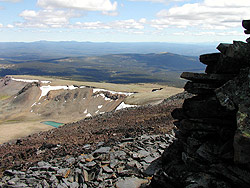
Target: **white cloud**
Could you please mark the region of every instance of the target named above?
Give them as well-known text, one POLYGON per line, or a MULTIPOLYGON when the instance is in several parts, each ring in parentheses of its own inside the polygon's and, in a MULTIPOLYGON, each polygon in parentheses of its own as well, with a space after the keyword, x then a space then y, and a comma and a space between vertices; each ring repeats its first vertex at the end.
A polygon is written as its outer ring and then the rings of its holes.
POLYGON ((116 21, 109 24, 113 27, 111 28, 127 29, 144 29, 144 25, 142 23, 138 22, 133 19, 130 19, 126 20, 116 21))
POLYGON ((76 17, 81 16, 72 11, 54 10, 42 10, 37 12, 32 10, 26 10, 22 12, 19 16, 23 17, 26 21, 22 23, 16 23, 16 26, 21 27, 32 27, 45 28, 50 27, 54 28, 65 27, 69 24, 69 19, 73 17, 76 17))
POLYGON ((66 28, 75 29, 73 28, 82 29, 112 29, 121 31, 128 30, 140 30, 144 29, 144 25, 145 25, 147 21, 144 17, 138 21, 131 19, 114 21, 105 23, 100 21, 88 22, 79 22, 73 23, 75 24, 70 23, 70 19, 74 17, 79 17, 82 15, 78 14, 76 14, 75 11, 56 10, 49 9, 45 10, 41 10, 37 12, 32 10, 26 10, 22 12, 19 16, 23 17, 25 20, 25 22, 21 22, 15 23, 15 26, 20 27, 44 28, 66 28))
POLYGON ((75 9, 91 11, 115 11, 117 8, 117 2, 111 3, 110 0, 38 0, 37 4, 41 7, 48 9, 55 8, 62 8, 75 9))
MULTIPOLYGON (((141 21, 137 21, 133 19, 127 19, 129 20, 113 21, 115 22, 104 23, 99 21, 95 22, 78 22, 73 25, 70 25, 71 28, 91 29, 112 29, 121 31, 130 30, 140 30, 144 29, 144 25, 141 21)), ((146 20, 141 20, 144 21, 146 20)))
POLYGON ((178 7, 174 7, 167 10, 162 10, 157 13, 157 19, 151 21, 151 26, 159 29, 163 29, 167 27, 177 27, 181 28, 194 27, 198 27, 206 29, 226 29, 236 27, 240 27, 242 19, 250 19, 250 1, 242 0, 236 0, 238 1, 232 0, 205 0, 200 3, 188 3, 178 7))
POLYGON ((0 28, 4 27, 2 26, 4 25, 0 23, 0 28))
POLYGON ((111 11, 113 12, 109 11, 103 11, 102 13, 103 15, 114 16, 118 16, 118 12, 111 11))
POLYGON ((88 29, 110 29, 110 27, 106 25, 99 21, 95 21, 97 22, 86 22, 80 23, 82 22, 77 22, 73 25, 69 26, 73 28, 88 29))
POLYGON ((5 27, 9 28, 13 28, 15 27, 11 24, 9 24, 5 27))

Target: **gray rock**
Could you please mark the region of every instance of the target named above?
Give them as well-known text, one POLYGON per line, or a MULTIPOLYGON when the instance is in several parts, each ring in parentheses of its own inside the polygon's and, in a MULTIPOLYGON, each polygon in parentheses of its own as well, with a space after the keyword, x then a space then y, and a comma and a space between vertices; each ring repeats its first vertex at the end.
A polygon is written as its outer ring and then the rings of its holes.
POLYGON ((118 150, 120 151, 115 151, 114 154, 115 157, 121 160, 126 158, 126 153, 124 151, 118 150))
POLYGON ((84 180, 86 182, 90 181, 89 180, 89 175, 87 171, 85 170, 83 170, 84 180))
POLYGON ((63 183, 59 183, 61 184, 58 184, 57 188, 67 188, 69 187, 65 184, 63 183))
POLYGON ((18 184, 16 183, 20 181, 20 179, 16 177, 11 179, 8 181, 9 186, 10 185, 13 185, 18 184))
POLYGON ((98 149, 93 152, 93 154, 99 154, 106 153, 110 153, 108 152, 112 149, 109 147, 102 147, 98 149))
POLYGON ((40 181, 35 178, 28 178, 24 180, 27 182, 25 183, 30 184, 35 184, 39 182, 37 181, 40 181))
POLYGON ((34 187, 37 188, 43 188, 41 184, 38 184, 34 187))
POLYGON ((104 166, 102 167, 105 172, 109 173, 113 173, 113 170, 107 166, 104 166))
POLYGON ((85 149, 90 149, 91 147, 91 145, 89 144, 87 144, 82 147, 85 149))
POLYGON ((75 163, 75 158, 72 157, 68 159, 65 161, 69 164, 67 165, 71 165, 75 163))
POLYGON ((64 184, 67 184, 65 185, 70 186, 71 184, 72 183, 68 182, 68 180, 64 178, 62 180, 64 184))
POLYGON ((149 156, 150 154, 148 151, 144 150, 139 150, 138 153, 139 154, 138 157, 141 158, 149 156))
POLYGON ((24 188, 29 187, 27 184, 23 183, 19 183, 17 184, 9 187, 16 188, 24 188))
POLYGON ((110 166, 112 169, 115 168, 119 161, 116 159, 114 159, 110 161, 110 166))
POLYGON ((97 147, 99 147, 105 144, 103 143, 105 142, 99 142, 97 145, 97 147))
POLYGON ((130 142, 134 141, 134 138, 124 138, 123 137, 122 142, 130 142))
POLYGON ((43 161, 39 161, 41 162, 38 162, 38 166, 41 167, 48 166, 52 166, 48 163, 43 161))
POLYGON ((148 183, 148 180, 136 178, 125 178, 124 180, 120 180, 116 183, 116 187, 119 188, 138 188, 143 184, 148 183))
POLYGON ((70 169, 68 168, 62 168, 64 169, 59 169, 57 172, 58 175, 64 177, 65 177, 68 172, 70 169))
POLYGON ((79 184, 76 182, 72 182, 74 183, 71 183, 69 187, 72 188, 79 188, 79 184))
POLYGON ((55 175, 53 175, 50 177, 50 181, 53 182, 58 182, 58 181, 55 175))
POLYGON ((133 160, 127 163, 127 164, 132 167, 135 167, 139 169, 141 168, 141 164, 137 161, 135 160, 133 160))
POLYGON ((15 171, 14 171, 10 169, 11 170, 5 170, 4 175, 12 176, 16 174, 15 171))
POLYGON ((50 186, 46 180, 43 180, 41 184, 43 187, 44 188, 49 188, 50 186))
POLYGON ((87 167, 92 167, 96 165, 96 162, 92 161, 87 163, 84 165, 87 167))
POLYGON ((157 159, 157 158, 149 156, 147 156, 147 157, 143 159, 146 163, 150 163, 157 159))

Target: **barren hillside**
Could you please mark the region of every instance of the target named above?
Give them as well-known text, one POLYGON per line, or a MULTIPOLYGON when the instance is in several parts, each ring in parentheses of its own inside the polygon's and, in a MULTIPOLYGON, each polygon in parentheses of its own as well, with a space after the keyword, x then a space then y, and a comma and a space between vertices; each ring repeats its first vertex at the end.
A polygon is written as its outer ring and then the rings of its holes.
POLYGON ((181 89, 153 84, 125 85, 121 84, 93 83, 86 83, 55 79, 50 79, 49 81, 42 77, 38 79, 29 77, 13 77, 7 76, 0 80, 0 92, 1 96, 0 101, 1 108, 0 111, 0 143, 2 143, 19 138, 43 131, 52 129, 53 127, 47 124, 53 122, 64 124, 77 121, 116 110, 137 105, 148 104, 156 104, 160 102, 165 98, 169 96, 182 91, 181 89))

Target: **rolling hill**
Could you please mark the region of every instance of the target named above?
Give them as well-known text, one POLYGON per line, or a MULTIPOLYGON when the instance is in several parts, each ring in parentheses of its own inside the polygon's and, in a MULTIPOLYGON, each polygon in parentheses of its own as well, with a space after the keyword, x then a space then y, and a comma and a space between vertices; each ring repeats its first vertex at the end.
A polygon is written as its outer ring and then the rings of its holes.
POLYGON ((4 68, 0 68, 0 76, 11 75, 23 75, 46 76, 62 77, 68 79, 83 81, 103 82, 114 83, 164 83, 173 86, 182 87, 184 82, 183 80, 179 79, 180 73, 184 71, 202 71, 205 67, 199 63, 198 57, 192 56, 186 56, 169 53, 150 53, 148 54, 116 54, 97 56, 62 57, 60 58, 46 59, 32 60, 28 59, 24 60, 16 59, 11 59, 0 58, 0 64, 4 68))

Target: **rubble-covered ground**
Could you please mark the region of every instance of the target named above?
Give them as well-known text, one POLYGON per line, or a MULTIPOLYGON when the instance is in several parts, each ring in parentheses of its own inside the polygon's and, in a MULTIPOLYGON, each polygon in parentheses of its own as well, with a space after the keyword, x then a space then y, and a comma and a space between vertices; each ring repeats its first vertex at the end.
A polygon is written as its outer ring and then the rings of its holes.
POLYGON ((170 114, 173 109, 181 106, 186 95, 180 94, 169 99, 158 105, 151 106, 151 105, 122 110, 101 115, 69 124, 59 128, 26 137, 0 146, 0 162, 2 177, 2 186, 7 185, 14 188, 17 184, 23 185, 21 187, 37 185, 41 187, 52 186, 66 186, 70 187, 85 186, 91 187, 104 186, 114 186, 138 183, 145 183, 145 178, 150 179, 153 171, 145 172, 151 162, 160 156, 164 148, 168 146, 172 141, 173 120, 170 114))

